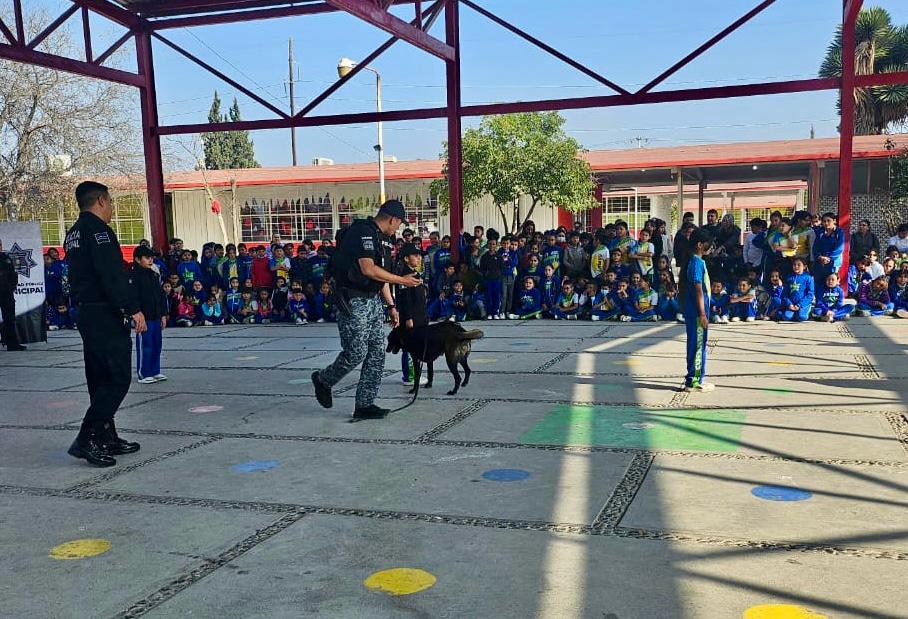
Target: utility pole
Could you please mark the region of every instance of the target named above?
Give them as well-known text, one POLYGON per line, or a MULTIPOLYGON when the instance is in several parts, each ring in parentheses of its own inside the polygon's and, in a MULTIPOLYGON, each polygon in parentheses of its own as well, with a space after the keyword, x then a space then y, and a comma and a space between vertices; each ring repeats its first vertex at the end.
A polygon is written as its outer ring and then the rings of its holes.
MULTIPOLYGON (((293 51, 292 38, 288 40, 288 56, 289 74, 288 72, 289 86, 290 112, 292 117, 296 115, 295 96, 295 85, 294 70, 293 51)), ((297 157, 296 134, 296 127, 291 127, 291 140, 292 164, 294 167, 298 165, 297 157)))

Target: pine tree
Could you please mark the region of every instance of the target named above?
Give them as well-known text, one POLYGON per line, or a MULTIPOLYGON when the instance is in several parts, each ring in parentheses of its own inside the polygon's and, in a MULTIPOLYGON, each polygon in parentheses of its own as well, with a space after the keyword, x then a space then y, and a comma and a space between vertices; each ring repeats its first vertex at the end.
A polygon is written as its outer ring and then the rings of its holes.
MULTIPOLYGON (((228 138, 227 142, 228 146, 227 151, 229 155, 229 167, 234 169, 245 168, 254 168, 261 167, 255 159, 254 144, 250 137, 248 131, 238 131, 227 134, 228 138)), ((240 110, 237 99, 234 98, 233 103, 229 111, 229 120, 232 122, 237 122, 241 120, 240 110)))
MULTIPOLYGON (((202 134, 203 149, 206 169, 221 169, 224 162, 224 141, 225 134, 220 132, 202 134)), ((215 91, 212 103, 209 111, 208 118, 208 123, 219 123, 225 121, 220 110, 221 101, 217 91, 215 91)))
MULTIPOLYGON (((235 132, 215 132, 207 133, 202 136, 206 169, 235 169, 260 167, 255 159, 254 146, 247 130, 235 132)), ((241 114, 236 97, 226 115, 221 113, 221 100, 216 90, 208 116, 209 123, 234 122, 241 120, 241 114)))

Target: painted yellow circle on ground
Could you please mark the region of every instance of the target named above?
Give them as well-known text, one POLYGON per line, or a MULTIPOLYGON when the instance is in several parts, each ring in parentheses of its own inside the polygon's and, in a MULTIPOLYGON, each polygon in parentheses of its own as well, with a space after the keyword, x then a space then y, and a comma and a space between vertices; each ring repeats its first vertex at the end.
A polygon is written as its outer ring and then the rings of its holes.
POLYGON ((496 359, 480 358, 473 358, 469 360, 470 363, 483 364, 490 364, 495 363, 498 361, 496 359))
POLYGON ((770 362, 766 362, 767 365, 776 366, 791 366, 795 364, 791 362, 790 362, 768 361, 770 362))
POLYGON ((798 605, 769 604, 751 607, 744 612, 743 619, 829 619, 824 615, 820 614, 798 605))
POLYGON ((49 553, 49 557, 60 560, 66 560, 81 559, 96 556, 107 552, 111 547, 111 541, 103 539, 78 539, 63 543, 52 548, 49 553))
POLYGON ((416 568, 393 568, 376 572, 371 575, 364 581, 364 585, 370 589, 385 592, 395 596, 408 595, 433 587, 437 579, 432 573, 416 568))
POLYGON ((614 363, 618 365, 637 366, 643 363, 638 359, 634 359, 630 358, 632 359, 627 359, 614 361, 614 363))

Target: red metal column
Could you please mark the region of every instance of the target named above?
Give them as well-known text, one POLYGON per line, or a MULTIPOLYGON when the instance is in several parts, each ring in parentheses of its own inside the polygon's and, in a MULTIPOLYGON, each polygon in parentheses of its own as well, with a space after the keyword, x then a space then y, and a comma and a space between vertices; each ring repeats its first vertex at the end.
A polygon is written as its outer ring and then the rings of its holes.
POLYGON ((817 161, 811 161, 809 166, 808 183, 808 211, 813 215, 818 213, 820 197, 821 185, 820 167, 817 161))
POLYGON ((452 252, 455 261, 459 259, 460 238, 463 228, 463 180, 461 94, 459 25, 459 0, 447 0, 445 11, 446 43, 454 49, 454 59, 446 61, 448 151, 449 211, 450 233, 452 239, 452 252))
POLYGON ((603 227, 603 211, 602 207, 603 193, 603 188, 602 184, 597 183, 594 194, 597 206, 592 209, 590 215, 590 227, 592 231, 596 230, 603 227))
POLYGON ((151 37, 149 33, 141 32, 136 35, 137 68, 144 79, 144 84, 140 89, 140 100, 146 174, 147 194, 152 241, 154 246, 166 251, 168 247, 168 242, 164 209, 165 202, 160 138, 156 131, 158 121, 151 37))
POLYGON ((839 225, 845 233, 845 242, 841 275, 844 281, 849 263, 850 236, 851 230, 851 205, 853 172, 852 159, 854 128, 854 115, 855 51, 856 43, 855 39, 856 19, 862 2, 853 0, 843 2, 842 57, 842 74, 840 95, 841 101, 839 175, 839 188, 838 203, 839 225))

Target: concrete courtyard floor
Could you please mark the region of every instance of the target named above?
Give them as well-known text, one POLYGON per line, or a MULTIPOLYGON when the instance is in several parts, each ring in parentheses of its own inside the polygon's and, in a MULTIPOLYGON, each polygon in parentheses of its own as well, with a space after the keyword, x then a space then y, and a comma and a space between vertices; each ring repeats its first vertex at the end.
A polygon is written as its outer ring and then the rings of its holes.
MULTIPOLYGON (((445 395, 453 380, 440 362, 435 384, 411 407, 382 420, 350 424, 356 374, 336 387, 334 409, 325 411, 316 404, 308 375, 332 361, 338 346, 335 326, 238 326, 167 331, 164 366, 168 382, 133 386, 117 418, 122 435, 142 443, 142 450, 101 471, 65 455, 87 402, 78 333, 56 333, 24 354, 0 353, 0 618, 105 617, 547 618, 551 619, 908 617, 908 322, 885 318, 830 325, 731 324, 711 327, 708 368, 717 391, 700 395, 678 392, 684 369, 684 328, 675 324, 482 322, 487 337, 474 345, 472 382, 455 397, 445 395)), ((388 356, 380 404, 397 408, 409 399, 398 377, 399 359, 388 356)))

